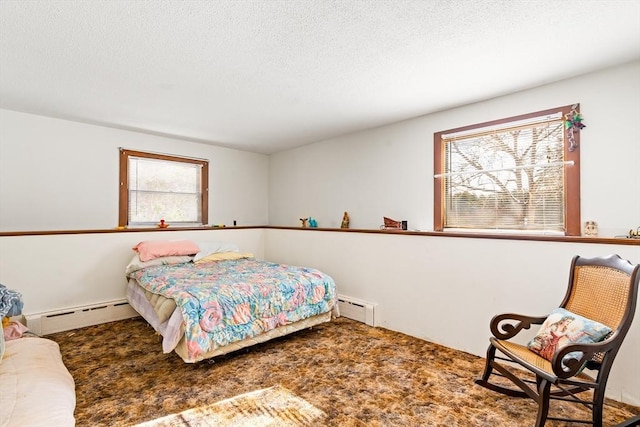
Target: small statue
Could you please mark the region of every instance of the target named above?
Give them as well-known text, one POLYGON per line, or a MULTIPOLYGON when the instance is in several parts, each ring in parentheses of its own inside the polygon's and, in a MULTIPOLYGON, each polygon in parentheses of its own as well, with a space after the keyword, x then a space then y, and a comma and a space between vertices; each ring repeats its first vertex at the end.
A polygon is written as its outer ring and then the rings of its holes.
POLYGON ((313 228, 317 228, 318 226, 317 222, 314 218, 310 217, 308 219, 309 226, 313 228))
POLYGON ((348 229, 349 227, 350 219, 348 214, 345 210, 343 217, 341 225, 341 229, 342 228, 348 229))
POLYGON ((301 224, 302 227, 305 228, 307 227, 307 224, 308 218, 300 218, 301 224))
POLYGON ((585 222, 584 231, 584 236, 595 237, 598 235, 598 226, 596 222, 594 221, 587 221, 585 222))

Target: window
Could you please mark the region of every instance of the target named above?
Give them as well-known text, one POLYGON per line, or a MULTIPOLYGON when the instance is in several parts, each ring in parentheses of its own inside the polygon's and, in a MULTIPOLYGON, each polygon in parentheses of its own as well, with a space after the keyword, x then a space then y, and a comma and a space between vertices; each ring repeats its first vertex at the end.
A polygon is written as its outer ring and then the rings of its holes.
POLYGON ((120 149, 119 226, 154 226, 163 218, 167 224, 178 226, 197 226, 207 224, 208 220, 208 161, 204 160, 149 153, 120 149))
POLYGON ((566 116, 578 113, 579 104, 560 108, 434 133, 434 231, 508 232, 517 233, 580 235, 580 193, 579 132, 571 132, 572 141, 567 141, 566 116))

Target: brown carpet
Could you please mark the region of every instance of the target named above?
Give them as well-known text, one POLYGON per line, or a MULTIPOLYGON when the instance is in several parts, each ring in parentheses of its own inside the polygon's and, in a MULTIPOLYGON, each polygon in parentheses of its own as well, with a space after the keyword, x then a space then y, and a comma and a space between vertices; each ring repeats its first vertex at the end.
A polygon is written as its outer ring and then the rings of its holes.
MULTIPOLYGON (((275 386, 284 388, 326 414, 322 421, 314 422, 314 426, 357 426, 530 427, 535 422, 536 406, 531 400, 506 397, 478 386, 473 381, 482 371, 485 359, 381 328, 375 328, 344 318, 240 351, 196 364, 185 364, 175 353, 162 354, 160 338, 144 320, 138 318, 89 327, 47 336, 60 344, 64 361, 75 380, 77 399, 76 417, 78 426, 129 426, 212 405, 239 395, 275 386)), ((606 401, 604 426, 612 426, 640 412, 638 408, 612 401, 606 401)), ((563 403, 553 407, 556 415, 576 415, 588 419, 589 413, 583 408, 563 403)), ((568 427, 576 424, 549 421, 548 427, 568 427)))

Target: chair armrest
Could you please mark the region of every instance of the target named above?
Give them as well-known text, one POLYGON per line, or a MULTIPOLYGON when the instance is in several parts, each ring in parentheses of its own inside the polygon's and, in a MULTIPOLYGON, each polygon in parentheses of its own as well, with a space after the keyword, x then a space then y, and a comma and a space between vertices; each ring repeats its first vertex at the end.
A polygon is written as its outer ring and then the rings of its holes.
POLYGON ((532 324, 542 324, 547 316, 541 317, 536 317, 510 313, 502 314, 493 317, 490 324, 490 328, 491 332, 496 338, 505 340, 513 337, 519 333, 522 329, 529 329, 532 324))
POLYGON ((569 378, 578 374, 593 357, 598 353, 605 353, 618 345, 614 338, 618 334, 613 334, 609 339, 596 343, 585 343, 571 344, 561 348, 556 352, 551 360, 551 364, 555 375, 560 378, 569 378), (579 358, 575 358, 567 355, 575 352, 579 352, 579 358))

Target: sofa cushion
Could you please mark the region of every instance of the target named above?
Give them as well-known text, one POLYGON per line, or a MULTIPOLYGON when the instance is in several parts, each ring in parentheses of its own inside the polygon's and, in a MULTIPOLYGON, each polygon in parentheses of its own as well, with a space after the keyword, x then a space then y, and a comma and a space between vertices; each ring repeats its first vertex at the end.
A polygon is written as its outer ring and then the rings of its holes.
POLYGON ((5 353, 0 366, 0 426, 19 426, 23 427, 38 426, 74 426, 75 394, 74 380, 63 363, 58 344, 51 340, 37 337, 25 337, 5 342, 5 353))

